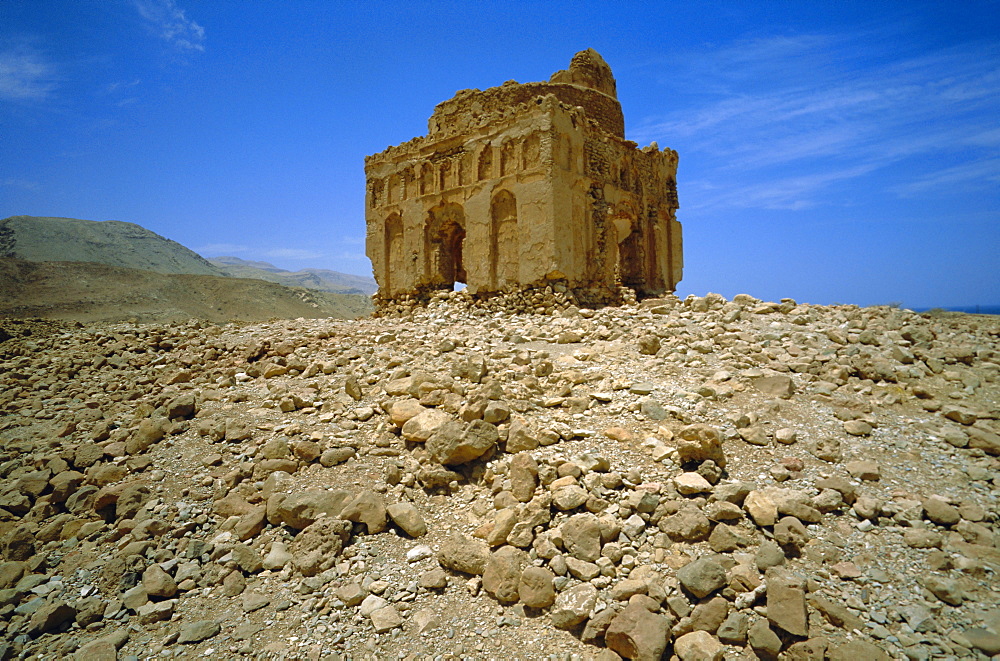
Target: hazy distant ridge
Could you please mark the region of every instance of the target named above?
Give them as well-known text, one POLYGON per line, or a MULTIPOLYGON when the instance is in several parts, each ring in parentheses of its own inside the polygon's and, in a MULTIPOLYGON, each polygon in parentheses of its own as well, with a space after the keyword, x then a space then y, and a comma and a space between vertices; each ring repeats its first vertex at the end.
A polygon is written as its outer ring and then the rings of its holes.
POLYGON ((323 269, 304 269, 294 272, 279 268, 267 262, 245 260, 231 256, 221 256, 207 259, 210 263, 224 273, 233 277, 262 279, 281 284, 337 293, 371 295, 378 289, 374 279, 323 269))
POLYGON ((68 218, 13 216, 0 221, 0 257, 16 258, 34 262, 56 261, 91 262, 120 267, 141 269, 167 274, 189 274, 221 276, 225 274, 198 254, 180 244, 133 223, 118 221, 94 221, 68 218))
POLYGON ((36 317, 86 322, 117 322, 131 319, 144 323, 158 323, 196 318, 222 323, 230 320, 261 321, 271 318, 325 317, 354 318, 372 313, 370 297, 305 290, 258 279, 242 279, 213 275, 158 273, 147 270, 126 268, 91 262, 36 262, 0 257, 0 317, 28 318, 36 317))
POLYGON ((207 275, 264 280, 292 287, 303 287, 326 292, 370 296, 378 289, 374 279, 323 269, 305 269, 294 272, 279 268, 267 262, 245 260, 235 257, 219 257, 209 260, 180 244, 133 223, 118 221, 95 221, 78 219, 19 215, 0 220, 0 256, 35 262, 86 262, 146 270, 164 274, 184 274, 207 275))
POLYGON ((235 258, 223 258, 215 265, 188 248, 131 222, 21 216, 0 219, 0 317, 39 317, 89 321, 112 321, 132 318, 150 322, 195 317, 214 321, 331 316, 347 319, 371 313, 371 294, 375 289, 374 280, 316 268, 292 273, 263 262, 249 262, 235 258))

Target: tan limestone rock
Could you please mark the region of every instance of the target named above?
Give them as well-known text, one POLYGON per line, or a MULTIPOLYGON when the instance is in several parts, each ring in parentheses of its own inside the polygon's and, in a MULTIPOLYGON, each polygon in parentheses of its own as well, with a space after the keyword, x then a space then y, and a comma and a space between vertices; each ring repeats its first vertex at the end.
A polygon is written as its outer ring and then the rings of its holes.
POLYGON ((628 286, 646 298, 673 291, 682 274, 681 227, 675 219, 677 152, 653 144, 642 149, 624 138, 624 121, 611 69, 594 50, 577 52, 567 70, 556 72, 548 82, 510 83, 485 90, 464 90, 436 106, 426 135, 365 158, 367 250, 379 288, 375 307, 383 308, 411 297, 426 300, 436 291, 451 291, 456 282, 467 283, 470 295, 543 288, 556 282, 582 299, 598 302, 620 299, 617 285, 628 286))

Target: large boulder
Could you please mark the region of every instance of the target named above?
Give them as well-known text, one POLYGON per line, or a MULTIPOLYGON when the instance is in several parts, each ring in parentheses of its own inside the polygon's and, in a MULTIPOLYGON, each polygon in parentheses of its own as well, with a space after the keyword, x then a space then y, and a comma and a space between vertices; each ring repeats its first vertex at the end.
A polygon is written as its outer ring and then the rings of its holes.
POLYGON ((722 446, 719 431, 712 426, 705 424, 692 424, 681 430, 676 440, 679 459, 682 464, 686 464, 690 462, 700 463, 707 460, 713 460, 719 468, 726 468, 726 459, 722 446))
POLYGON ((418 537, 427 533, 427 526, 420 512, 416 506, 408 502, 401 502, 388 505, 386 511, 396 525, 411 537, 418 537))
POLYGON ((499 437, 496 426, 481 420, 474 420, 464 425, 451 419, 439 427, 427 440, 426 447, 432 458, 439 463, 445 465, 458 465, 477 459, 494 447, 499 437))
POLYGON ((353 494, 346 491, 313 489, 307 491, 291 493, 275 493, 267 500, 267 519, 273 525, 283 525, 300 530, 307 527, 322 516, 339 517, 342 510, 353 498, 353 494))
POLYGON ((528 566, 523 570, 519 580, 518 591, 520 601, 526 606, 532 608, 544 608, 552 605, 555 599, 555 593, 553 584, 554 576, 551 571, 543 567, 528 566))
POLYGON ((804 637, 808 635, 808 613, 806 601, 804 580, 797 576, 788 572, 773 568, 768 570, 766 574, 767 584, 766 592, 767 600, 767 616, 770 624, 795 636, 804 637))
POLYGON ((726 584, 726 572, 723 566, 711 557, 702 557, 678 569, 676 575, 682 586, 697 598, 702 599, 726 584))
POLYGON ((645 661, 658 661, 662 656, 670 639, 672 622, 665 616, 653 613, 639 601, 633 601, 611 621, 605 635, 605 642, 608 648, 616 652, 624 658, 645 661))
POLYGON ((406 421, 402 426, 401 433, 406 440, 413 442, 425 442, 446 422, 453 420, 451 415, 439 409, 425 409, 406 421))
POLYGON ((790 376, 779 374, 763 376, 753 379, 753 384, 756 389, 765 395, 787 399, 791 397, 794 393, 794 384, 790 376))
POLYGON ((601 528, 597 517, 590 513, 572 515, 561 527, 564 547, 571 556, 583 561, 594 562, 600 557, 601 549, 601 528))
POLYGON ((571 629, 585 621, 597 603, 597 588, 589 583, 582 583, 559 593, 550 612, 551 623, 558 628, 565 629, 571 629))
POLYGON ((523 570, 529 562, 528 554, 520 549, 506 545, 501 547, 491 555, 484 569, 482 581, 483 588, 500 602, 509 603, 516 602, 519 598, 519 584, 523 570))
POLYGON ((341 518, 357 523, 365 524, 368 534, 376 534, 384 531, 387 526, 387 510, 382 496, 373 491, 366 490, 361 492, 343 508, 340 514, 341 518))
POLYGON ((473 539, 462 534, 455 532, 441 544, 438 554, 438 560, 443 567, 466 574, 475 575, 482 575, 490 558, 489 546, 481 540, 473 539))
POLYGON ((307 576, 312 576, 327 570, 334 566, 336 560, 350 536, 351 528, 350 522, 332 517, 323 516, 303 529, 296 537, 291 548, 294 567, 307 576))

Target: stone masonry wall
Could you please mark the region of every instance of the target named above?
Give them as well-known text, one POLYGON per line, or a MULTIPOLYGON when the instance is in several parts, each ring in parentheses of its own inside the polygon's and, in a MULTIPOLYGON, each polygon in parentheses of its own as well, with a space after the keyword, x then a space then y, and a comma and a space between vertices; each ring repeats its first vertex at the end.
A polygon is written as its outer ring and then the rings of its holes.
POLYGON ((613 304, 631 296, 650 297, 673 291, 682 274, 680 224, 675 220, 677 152, 653 145, 641 149, 624 139, 622 115, 611 70, 595 51, 577 53, 568 70, 557 72, 548 83, 508 84, 483 91, 466 89, 436 107, 427 134, 366 158, 367 250, 379 288, 374 303, 383 313, 425 301, 464 282, 472 300, 508 300, 512 292, 543 291, 553 286, 583 305, 613 304))

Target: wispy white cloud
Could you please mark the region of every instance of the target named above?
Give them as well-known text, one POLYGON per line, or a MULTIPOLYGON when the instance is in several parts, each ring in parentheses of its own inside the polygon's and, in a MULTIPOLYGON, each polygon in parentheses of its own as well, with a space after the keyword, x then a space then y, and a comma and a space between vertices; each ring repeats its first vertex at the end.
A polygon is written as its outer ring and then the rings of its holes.
POLYGON ((817 203, 813 198, 813 193, 837 182, 854 179, 870 173, 878 167, 873 164, 862 164, 857 166, 820 172, 806 175, 774 178, 761 183, 721 187, 702 181, 688 186, 695 203, 685 205, 686 210, 698 210, 722 208, 759 208, 773 210, 801 210, 814 207, 817 203))
POLYGON ((141 80, 137 78, 130 81, 120 81, 109 83, 105 88, 105 93, 111 94, 120 93, 136 87, 141 84, 141 80))
POLYGON ((139 97, 135 95, 138 88, 141 84, 141 79, 136 78, 128 81, 118 81, 107 84, 103 89, 103 93, 111 99, 111 103, 115 106, 120 108, 134 104, 139 101, 139 97))
POLYGON ((0 98, 11 100, 44 100, 54 92, 58 83, 56 67, 39 51, 27 45, 17 45, 0 52, 0 98))
POLYGON ((141 16, 162 39, 181 52, 204 51, 205 33, 204 28, 188 17, 183 9, 179 8, 174 0, 132 0, 134 5, 141 16))
POLYGON ((917 196, 927 192, 939 192, 943 190, 962 192, 970 192, 978 190, 1000 190, 1000 158, 988 158, 982 160, 974 161, 942 169, 918 178, 912 182, 891 188, 892 192, 905 197, 917 196))
POLYGON ((894 168, 894 179, 912 177, 913 184, 894 187, 892 193, 914 195, 931 190, 925 183, 943 174, 935 171, 944 155, 967 163, 955 166, 953 175, 969 186, 978 175, 989 184, 990 165, 1000 140, 995 118, 1000 114, 1000 42, 970 43, 944 50, 896 55, 879 47, 879 35, 813 35, 759 39, 701 53, 688 53, 670 64, 672 78, 662 83, 684 88, 675 111, 646 118, 628 134, 639 143, 682 144, 687 155, 693 154, 715 174, 714 189, 740 192, 721 196, 739 205, 766 208, 804 208, 820 203, 822 194, 838 181, 864 176, 882 168, 894 168))

